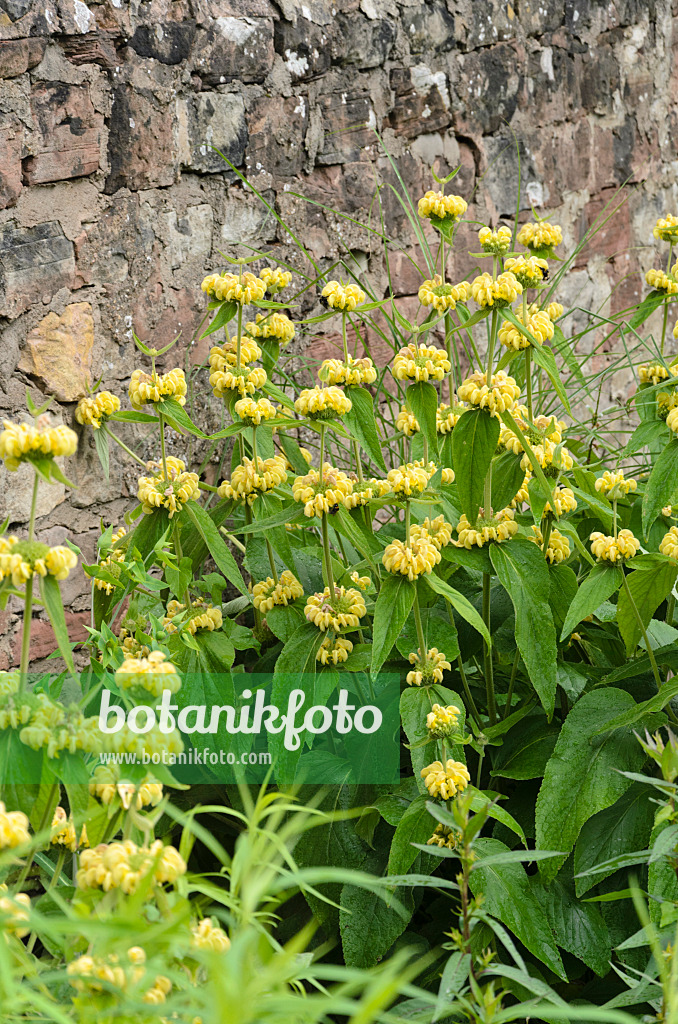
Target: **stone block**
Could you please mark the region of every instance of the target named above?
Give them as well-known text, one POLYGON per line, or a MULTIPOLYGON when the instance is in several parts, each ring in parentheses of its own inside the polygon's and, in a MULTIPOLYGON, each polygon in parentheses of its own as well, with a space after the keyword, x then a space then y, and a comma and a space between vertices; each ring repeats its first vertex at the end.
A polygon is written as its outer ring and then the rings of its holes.
POLYGON ((96 19, 94 14, 83 0, 58 0, 58 11, 60 19, 62 33, 69 35, 83 35, 96 30, 96 19))
POLYGON ((288 178, 301 172, 304 161, 304 137, 308 121, 308 108, 305 96, 296 96, 286 99, 279 97, 268 97, 258 100, 248 118, 249 137, 246 156, 247 171, 250 176, 260 172, 269 173, 275 178, 288 178))
POLYGON ((328 71, 331 65, 331 49, 329 43, 329 29, 303 17, 299 16, 295 22, 281 19, 275 23, 274 36, 275 51, 281 56, 293 80, 309 80, 317 77, 328 71))
POLYGON ((426 65, 421 64, 409 69, 399 67, 391 70, 390 83, 394 93, 394 102, 388 117, 388 123, 397 133, 409 138, 415 138, 423 132, 434 132, 448 125, 452 119, 449 110, 450 103, 446 77, 443 71, 432 72, 426 65))
POLYGON ((168 264, 172 270, 178 269, 191 259, 209 256, 212 246, 213 210, 207 203, 189 207, 183 215, 178 215, 176 210, 172 209, 160 215, 158 233, 165 243, 168 256, 168 264))
POLYGON ((174 182, 178 174, 176 150, 174 105, 161 103, 150 89, 141 89, 126 84, 114 87, 108 142, 108 156, 110 172, 106 181, 105 192, 110 195, 123 186, 133 190, 167 186, 174 182))
POLYGON ((317 156, 317 162, 322 165, 351 162, 365 157, 364 148, 375 140, 369 128, 376 127, 376 118, 370 100, 369 94, 351 91, 345 91, 328 94, 321 94, 319 98, 319 106, 323 116, 323 124, 325 131, 323 142, 317 156))
POLYGON ((581 101, 583 109, 599 115, 610 114, 614 108, 615 94, 621 87, 621 76, 619 62, 610 44, 596 48, 595 53, 581 59, 580 69, 581 93, 581 101))
POLYGON ((108 70, 112 69, 119 65, 119 60, 115 47, 114 36, 106 32, 98 32, 85 35, 65 36, 60 40, 60 44, 68 60, 76 66, 87 64, 96 64, 108 70))
POLYGON ((219 150, 236 166, 242 165, 248 136, 243 97, 238 94, 203 92, 178 101, 178 115, 180 139, 179 153, 182 164, 194 170, 206 173, 224 172, 232 175, 227 166, 213 147, 219 150))
POLYGON ((52 311, 34 326, 27 336, 18 369, 39 380, 47 394, 53 395, 60 401, 75 402, 86 394, 91 383, 92 352, 94 341, 94 324, 91 305, 86 302, 68 304, 61 316, 52 311))
MULTIPOLYGON (((270 240, 275 237, 277 224, 271 212, 251 193, 239 188, 232 187, 227 192, 224 200, 223 211, 219 216, 222 223, 220 234, 222 246, 239 243, 255 243, 270 240)), ((272 192, 268 200, 272 201, 274 197, 272 192)))
POLYGON ((37 143, 33 142, 33 154, 24 160, 24 178, 28 185, 50 182, 89 175, 99 169, 100 157, 100 140, 104 117, 95 113, 87 86, 77 86, 60 83, 41 83, 34 88, 31 97, 31 107, 39 135, 37 143))
POLYGON ((129 46, 141 57, 154 59, 166 65, 176 65, 187 59, 190 53, 196 31, 195 20, 186 20, 179 22, 165 22, 161 24, 139 24, 129 42, 129 46))
POLYGON ((456 32, 455 19, 444 4, 438 0, 425 4, 421 4, 403 9, 402 14, 402 22, 405 35, 412 53, 417 54, 430 50, 439 52, 450 50, 455 44, 456 32))
POLYGON ((0 315, 14 317, 28 309, 40 299, 48 301, 61 287, 70 287, 75 271, 73 244, 67 239, 58 223, 54 221, 24 230, 9 223, 0 229, 0 315))
POLYGON ((23 141, 23 127, 17 119, 11 117, 7 118, 0 116, 0 210, 15 205, 22 188, 22 166, 21 162, 23 141))
POLYGON ((221 16, 216 18, 196 47, 195 71, 209 87, 237 80, 248 83, 263 82, 271 69, 274 55, 273 38, 273 20, 266 18, 221 16))
POLYGON ((45 53, 46 43, 45 38, 22 38, 9 40, 0 40, 0 79, 14 77, 22 74, 39 63, 45 53))
POLYGON ((359 13, 355 12, 350 14, 339 14, 334 21, 332 35, 332 61, 340 66, 354 66, 360 69, 372 68, 383 64, 388 58, 395 42, 396 30, 392 19, 384 19, 370 20, 359 13))
POLYGON ((461 78, 455 89, 462 108, 457 116, 459 126, 464 128, 463 134, 490 134, 499 130, 506 121, 510 121, 517 107, 523 79, 523 70, 518 61, 516 50, 507 42, 468 53, 460 62, 461 78))
MULTIPOLYGON (((5 468, 4 463, 0 462, 0 517, 4 520, 8 517, 12 525, 29 522, 34 475, 34 469, 29 464, 21 464, 16 472, 10 472, 5 468)), ((38 491, 37 510, 38 519, 48 514, 65 500, 65 486, 60 483, 48 484, 42 483, 38 491)), ((22 417, 19 413, 13 420, 21 422, 22 417)), ((58 460, 63 471, 63 460, 58 460)))

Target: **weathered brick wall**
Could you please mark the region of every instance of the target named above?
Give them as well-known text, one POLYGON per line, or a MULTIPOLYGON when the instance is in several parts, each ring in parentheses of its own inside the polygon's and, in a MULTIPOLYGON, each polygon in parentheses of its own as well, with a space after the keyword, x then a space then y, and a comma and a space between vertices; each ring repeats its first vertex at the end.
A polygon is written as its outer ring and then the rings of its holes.
MULTIPOLYGON (((171 363, 204 359, 205 347, 186 347, 205 309, 199 284, 204 273, 223 261, 218 252, 238 242, 284 248, 290 239, 250 192, 245 191, 209 146, 216 146, 252 180, 318 259, 357 249, 375 275, 383 272, 368 231, 305 204, 290 193, 299 190, 320 203, 337 205, 364 224, 376 182, 395 179, 371 128, 378 129, 415 194, 429 186, 428 168, 437 159, 439 174, 461 163, 455 189, 473 201, 468 215, 492 224, 515 209, 517 160, 509 126, 521 143, 526 216, 530 201, 554 211, 571 246, 622 182, 631 180, 632 197, 576 264, 563 298, 596 305, 624 277, 612 300, 612 310, 636 300, 642 287, 639 271, 652 266, 651 226, 663 209, 676 210, 676 72, 673 58, 678 22, 669 0, 275 0, 0 0, 0 412, 16 416, 24 406, 26 386, 37 404, 45 393, 56 395, 55 415, 72 424, 75 403, 93 380, 123 396, 130 370, 142 360, 133 347, 132 330, 159 347, 181 332, 171 363)), ((99 521, 118 522, 134 494, 136 472, 114 455, 110 481, 103 480, 90 437, 83 433, 79 454, 67 468, 80 487, 71 495, 58 486, 42 489, 38 536, 53 543, 68 534, 91 559, 99 521)), ((0 467, 0 521, 7 515, 18 531, 28 518, 30 473, 8 474, 0 467)), ((82 636, 88 601, 87 584, 79 572, 64 585, 74 637, 82 636)), ((416 305, 417 280, 407 261, 394 250, 394 287, 406 310, 416 305)), ((0 613, 0 668, 17 659, 16 608, 0 613)), ((409 245, 406 219, 387 189, 382 198, 391 233, 409 245)), ((36 658, 50 649, 46 626, 36 625, 36 658)), ((619 377, 609 397, 625 397, 629 379, 619 377)), ((451 272, 465 272, 468 264, 460 257, 451 272)))

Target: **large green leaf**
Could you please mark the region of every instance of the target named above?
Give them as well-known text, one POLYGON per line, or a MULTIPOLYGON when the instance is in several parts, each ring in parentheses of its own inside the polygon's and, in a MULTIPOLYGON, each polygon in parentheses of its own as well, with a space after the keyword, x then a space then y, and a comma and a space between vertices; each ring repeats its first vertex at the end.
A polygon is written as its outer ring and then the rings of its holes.
POLYGON ((660 441, 665 444, 670 437, 670 432, 664 421, 660 420, 647 420, 638 424, 622 453, 624 456, 634 454, 647 446, 653 445, 660 441))
MULTIPOLYGON (((436 743, 431 740, 427 729, 426 720, 434 702, 438 702, 444 706, 453 705, 460 709, 459 728, 463 733, 465 722, 465 706, 460 696, 454 692, 440 685, 430 687, 418 687, 406 686, 400 697, 400 715, 409 746, 413 773, 417 787, 423 795, 427 792, 420 773, 422 768, 436 759, 436 743)), ((448 748, 448 756, 465 763, 464 750, 462 746, 448 748)))
POLYGON ((415 595, 415 584, 402 575, 389 575, 382 581, 375 608, 373 630, 372 676, 376 675, 389 655, 413 606, 415 595))
POLYGON ((453 457, 456 487, 464 513, 472 524, 476 522, 478 511, 484 500, 484 481, 496 448, 500 431, 500 426, 498 418, 481 409, 469 409, 460 416, 452 435, 453 457))
POLYGON ((386 471, 381 445, 374 414, 374 399, 367 389, 359 387, 348 387, 345 392, 353 404, 350 412, 344 415, 344 421, 353 434, 357 437, 372 460, 381 470, 386 471))
POLYGON ((561 634, 561 640, 568 636, 582 619, 593 613, 621 587, 623 579, 623 571, 621 567, 608 563, 596 563, 589 574, 579 588, 569 608, 561 634))
POLYGON ((490 556, 500 581, 510 596, 515 610, 515 633, 516 641, 531 681, 549 718, 553 715, 557 685, 556 657, 557 653, 555 629, 549 603, 550 579, 546 562, 537 545, 523 539, 516 539, 508 543, 491 545, 490 556))
POLYGON ((412 843, 425 844, 434 830, 435 824, 426 806, 428 801, 426 795, 420 794, 412 802, 405 811, 396 828, 391 844, 387 872, 391 874, 404 874, 409 870, 420 852, 412 843))
POLYGON ((59 650, 70 672, 74 674, 75 670, 72 652, 59 585, 55 577, 51 575, 40 577, 40 592, 43 603, 49 617, 59 650))
POLYGON ((194 501, 188 501, 184 507, 186 511, 202 538, 219 569, 223 574, 242 594, 247 595, 248 591, 237 564, 213 520, 205 509, 194 501))
MULTIPOLYGON (((599 729, 597 734, 620 728, 633 726, 649 715, 660 713, 672 699, 678 695, 678 676, 674 676, 662 685, 658 693, 644 702, 638 703, 624 712, 618 715, 599 729)), ((631 665, 635 664, 632 660, 631 665)))
POLYGON ((629 322, 629 324, 633 329, 638 327, 665 301, 669 301, 663 292, 656 290, 652 290, 645 298, 638 307, 629 322))
POLYGON ((109 480, 110 475, 109 438, 105 425, 93 431, 94 434, 95 446, 99 460, 101 464, 105 479, 109 480))
POLYGON ((207 436, 192 420, 181 404, 176 399, 166 398, 157 404, 158 413, 163 416, 174 429, 181 433, 185 431, 201 438, 206 438, 207 436))
POLYGON ((592 876, 577 878, 579 874, 621 855, 646 848, 649 840, 654 818, 655 808, 647 786, 635 782, 614 804, 591 817, 582 827, 574 852, 574 871, 577 896, 581 897, 594 885, 614 873, 614 869, 592 876))
POLYGON ((429 443, 429 456, 435 459, 438 448, 438 443, 436 419, 436 413, 438 405, 438 396, 435 387, 430 382, 416 382, 409 385, 406 392, 406 399, 415 417, 419 422, 421 430, 429 443))
POLYGON ((231 300, 226 300, 217 309, 217 311, 209 326, 201 336, 201 340, 206 337, 214 333, 218 330, 224 327, 235 317, 238 307, 236 302, 231 300))
MULTIPOLYGON (((511 852, 504 844, 494 839, 486 838, 475 841, 474 850, 479 856, 470 877, 471 888, 475 896, 482 894, 484 911, 501 921, 541 962, 562 979, 567 977, 541 902, 533 890, 525 870, 520 863, 496 863, 483 867, 483 859, 511 852)), ((551 860, 544 860, 542 864, 551 864, 551 860)))
POLYGON ((536 831, 537 849, 561 850, 564 856, 540 864, 540 871, 546 884, 553 879, 574 845, 585 822, 595 814, 614 804, 632 783, 621 772, 638 772, 647 757, 630 729, 618 730, 597 738, 596 732, 613 718, 634 705, 633 696, 612 686, 585 694, 571 710, 563 726, 553 754, 547 765, 536 806, 536 831))
POLYGON ((387 894, 382 894, 353 885, 345 885, 342 890, 341 899, 340 925, 344 957, 346 965, 353 968, 372 968, 381 960, 405 929, 412 915, 413 903, 411 893, 401 889, 396 900, 387 901, 387 894))
MULTIPOLYGON (((424 634, 428 647, 437 646, 439 650, 443 652, 447 661, 452 662, 456 659, 459 653, 459 646, 456 626, 447 614, 438 605, 433 608, 421 608, 421 617, 424 634)), ((396 642, 399 651, 406 659, 410 652, 416 651, 419 645, 414 617, 408 617, 396 642)))
POLYGON ((554 749, 560 730, 555 724, 547 725, 540 715, 523 720, 519 729, 512 730, 497 751, 491 775, 518 780, 526 780, 542 777, 547 763, 554 749))
POLYGON ((637 568, 631 563, 635 570, 626 576, 626 583, 630 592, 633 604, 630 601, 625 588, 620 591, 617 603, 617 619, 621 635, 625 642, 627 655, 631 656, 641 637, 641 629, 633 606, 634 604, 645 628, 648 625, 655 611, 671 592, 678 573, 678 567, 674 561, 656 559, 652 564, 637 568))
POLYGON ((647 536, 649 528, 656 519, 664 506, 668 504, 678 488, 678 438, 672 438, 658 457, 653 467, 643 496, 642 507, 642 527, 644 535, 647 536))
POLYGON ((605 976, 610 970, 611 944, 609 932, 598 907, 593 904, 582 903, 576 898, 571 882, 567 885, 556 878, 547 888, 536 875, 530 880, 536 894, 544 909, 553 933, 559 946, 582 961, 601 977, 605 976))
POLYGON ((456 612, 484 637, 487 642, 491 644, 491 639, 485 623, 479 613, 465 596, 456 590, 434 573, 430 573, 423 578, 432 590, 445 598, 456 612))
POLYGON ((522 454, 506 451, 495 458, 492 465, 492 509, 499 510, 507 507, 513 499, 522 485, 525 477, 525 473, 521 466, 522 454))
MULTIPOLYGON (((325 635, 313 623, 304 622, 292 635, 285 645, 276 662, 271 692, 271 704, 277 708, 286 709, 291 692, 296 689, 302 689, 310 696, 311 677, 316 672, 316 655, 325 635)), ((293 782, 302 748, 290 750, 284 746, 284 734, 280 732, 271 735, 268 742, 269 749, 273 756, 275 777, 280 784, 289 784, 293 782)), ((303 748, 304 734, 301 734, 301 747, 303 748)))

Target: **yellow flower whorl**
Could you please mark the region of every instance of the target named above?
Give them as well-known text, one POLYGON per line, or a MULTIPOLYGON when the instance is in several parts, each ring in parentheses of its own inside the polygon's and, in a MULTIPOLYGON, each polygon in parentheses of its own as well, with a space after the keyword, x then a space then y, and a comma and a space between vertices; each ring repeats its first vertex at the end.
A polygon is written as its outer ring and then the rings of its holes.
POLYGON ((551 502, 547 502, 544 508, 544 512, 554 512, 559 517, 577 509, 577 502, 573 492, 570 488, 560 486, 555 488, 551 502))
POLYGON ((163 845, 162 840, 156 840, 148 847, 140 847, 130 840, 106 844, 101 844, 80 854, 76 880, 77 887, 82 890, 99 888, 106 892, 118 888, 127 895, 136 892, 141 882, 150 875, 153 884, 173 883, 186 872, 187 866, 175 847, 163 845))
POLYGON ((646 283, 656 290, 664 292, 668 295, 673 295, 678 294, 678 283, 674 278, 672 268, 672 276, 667 275, 663 270, 651 269, 646 274, 646 283))
POLYGON ((467 407, 465 403, 454 401, 452 405, 441 403, 436 410, 436 421, 437 433, 443 435, 450 433, 467 407))
POLYGON ((344 629, 352 630, 359 627, 361 618, 366 614, 366 608, 365 601, 360 591, 353 588, 339 587, 335 585, 335 595, 333 600, 328 586, 322 593, 317 593, 308 597, 304 612, 306 619, 314 624, 321 631, 331 630, 335 632, 339 632, 344 629))
POLYGON ((283 347, 295 338, 295 325, 286 315, 279 312, 256 314, 255 321, 249 321, 246 325, 246 330, 251 337, 277 340, 283 347))
POLYGON ((256 461, 245 456, 242 461, 232 472, 230 481, 225 479, 219 486, 217 492, 220 498, 232 499, 237 501, 246 500, 248 504, 252 505, 258 496, 272 490, 287 480, 286 468, 287 464, 285 456, 280 455, 265 459, 258 457, 256 461))
POLYGON ((471 295, 475 302, 482 308, 491 307, 501 308, 512 304, 523 291, 523 287, 515 276, 508 271, 501 274, 495 279, 487 272, 477 276, 471 284, 471 295))
POLYGON ((388 471, 386 480, 394 496, 400 499, 419 496, 426 488, 429 481, 436 471, 436 465, 431 462, 425 465, 423 460, 419 460, 394 468, 388 471))
POLYGON ((590 535, 591 551, 600 561, 609 561, 613 563, 634 557, 640 548, 640 543, 629 529, 624 529, 618 532, 617 537, 607 536, 599 532, 595 532, 590 535))
MULTIPOLYGON (((568 559, 570 555, 570 548, 569 539, 563 535, 556 529, 552 528, 550 534, 547 548, 544 553, 545 557, 550 564, 559 563, 568 559)), ((541 529, 533 524, 532 529, 534 536, 529 539, 535 542, 542 549, 544 540, 541 529)))
POLYGON ((219 301, 234 301, 242 305, 247 305, 262 300, 265 296, 267 287, 265 282, 250 271, 242 273, 242 277, 231 273, 219 274, 215 273, 206 277, 201 284, 202 290, 219 301))
POLYGON ((600 493, 607 496, 612 500, 626 495, 637 490, 637 481, 632 478, 626 479, 623 471, 621 469, 614 473, 606 470, 601 477, 595 481, 595 490, 600 493))
MULTIPOLYGON (((426 650, 423 657, 420 649, 408 655, 408 660, 411 665, 415 666, 413 670, 408 673, 406 679, 407 684, 414 686, 431 685, 443 682, 443 671, 451 671, 451 665, 446 659, 445 654, 435 647, 426 650)), ((457 716, 460 712, 455 708, 454 712, 457 716)), ((456 725, 456 718, 454 724, 456 725)))
MULTIPOLYGON (((209 364, 211 372, 231 370, 237 366, 237 337, 233 336, 220 346, 213 346, 210 351, 209 358, 209 364)), ((241 366, 249 364, 261 358, 262 352, 256 341, 246 336, 241 336, 241 366)))
POLYGON ((433 703, 431 712, 428 713, 426 723, 428 734, 434 739, 443 739, 448 737, 458 726, 458 716, 461 714, 460 709, 453 705, 443 706, 433 703))
POLYGON ((253 590, 253 606, 265 614, 276 606, 286 606, 296 599, 302 597, 304 592, 302 586, 290 570, 284 570, 279 577, 278 583, 271 577, 254 585, 253 590))
POLYGON ((356 307, 364 303, 366 298, 365 292, 355 283, 351 283, 347 285, 343 285, 335 280, 331 280, 324 287, 321 294, 329 307, 346 312, 350 312, 355 311, 356 307))
POLYGON ((514 522, 515 511, 511 508, 506 508, 487 518, 479 518, 476 526, 472 527, 466 516, 462 514, 456 528, 458 536, 457 546, 470 549, 475 546, 481 547, 493 541, 499 543, 510 540, 518 531, 518 524, 514 522))
POLYGON ((0 850, 7 849, 12 849, 31 841, 28 829, 29 824, 27 816, 22 811, 7 811, 4 803, 0 801, 0 850))
POLYGON ((492 231, 489 227, 483 227, 478 233, 478 239, 484 251, 498 255, 504 255, 509 249, 511 245, 512 233, 511 229, 506 226, 500 226, 496 231, 492 231))
POLYGON ((674 243, 678 241, 678 217, 672 214, 667 214, 665 218, 659 218, 653 230, 653 236, 657 239, 674 243))
POLYGON ((295 410, 298 414, 314 420, 333 419, 348 413, 352 407, 352 402, 339 387, 334 386, 303 389, 294 404, 295 410))
POLYGON ((182 460, 169 455, 166 459, 167 477, 161 463, 147 463, 149 470, 155 470, 152 476, 139 477, 137 495, 142 507, 143 514, 151 514, 155 509, 163 507, 169 511, 169 518, 173 517, 175 513, 180 511, 185 503, 190 500, 196 500, 199 495, 199 479, 196 473, 185 471, 185 465, 182 460))
POLYGON ((678 526, 672 526, 662 539, 659 548, 660 553, 678 562, 678 526))
POLYGON ((448 759, 444 766, 441 761, 436 761, 422 769, 420 774, 431 797, 446 800, 452 799, 457 793, 463 791, 470 781, 469 772, 463 764, 452 759, 448 759))
POLYGON ((347 363, 337 359, 328 359, 323 361, 318 374, 319 378, 328 385, 351 385, 372 384, 377 380, 377 372, 371 359, 367 357, 356 359, 349 354, 347 363))
POLYGON ((60 581, 65 580, 78 561, 76 553, 66 546, 58 546, 51 548, 37 541, 19 541, 15 535, 0 537, 0 580, 10 576, 15 587, 21 587, 34 575, 44 576, 51 575, 60 581))
MULTIPOLYGON (((522 310, 518 309, 513 311, 516 317, 531 333, 540 345, 554 336, 554 325, 547 311, 540 311, 530 314, 528 311, 527 324, 523 322, 522 310)), ((506 347, 517 351, 528 348, 531 344, 530 339, 520 332, 516 326, 508 321, 504 321, 499 329, 499 340, 506 347)))
POLYGON ((7 420, 3 420, 4 428, 0 433, 0 455, 9 471, 16 471, 21 463, 35 458, 72 456, 77 451, 78 435, 70 428, 64 425, 54 427, 46 426, 44 417, 39 417, 35 426, 25 423, 15 424, 7 420))
POLYGON ((96 429, 100 429, 103 422, 120 409, 120 400, 110 392, 104 390, 93 396, 87 396, 81 399, 76 409, 75 416, 77 422, 83 425, 89 425, 96 429))
POLYGON ((384 551, 382 558, 382 563, 387 570, 395 575, 405 575, 411 582, 423 575, 430 573, 441 560, 440 552, 429 536, 423 530, 420 535, 411 538, 409 547, 404 541, 397 539, 388 544, 384 551))
POLYGON ((416 381, 442 380, 452 367, 444 351, 434 346, 428 346, 424 344, 417 345, 412 341, 408 346, 401 349, 395 357, 392 370, 393 376, 400 381, 406 379, 416 381))
POLYGON ((236 415, 244 422, 251 426, 259 425, 263 421, 275 418, 277 414, 274 406, 267 397, 255 401, 249 395, 236 402, 234 407, 236 415))
POLYGON ((292 282, 292 274, 288 271, 284 271, 279 268, 264 267, 260 272, 259 277, 265 283, 268 294, 275 294, 287 287, 292 282))
POLYGON ((184 372, 181 368, 176 368, 162 375, 156 374, 148 374, 140 369, 135 369, 132 374, 128 390, 130 402, 134 409, 139 410, 146 404, 154 404, 167 397, 175 400, 183 406, 186 402, 187 388, 184 372))
POLYGON ((316 655, 316 660, 324 665, 330 664, 337 665, 341 663, 345 663, 353 649, 353 642, 341 637, 336 637, 332 640, 327 636, 323 641, 316 655))
POLYGON ((420 424, 414 415, 404 406, 402 406, 396 420, 396 428, 404 434, 409 437, 420 431, 420 424))
POLYGON ((465 302, 468 297, 470 287, 468 283, 464 281, 454 286, 448 283, 443 283, 441 275, 435 275, 432 279, 423 281, 418 291, 418 298, 424 306, 433 306, 440 315, 456 308, 456 302, 465 302))
POLYGON ((467 210, 468 204, 462 197, 455 195, 445 195, 440 191, 429 190, 418 200, 418 214, 423 219, 435 218, 452 222, 458 221, 467 210))
POLYGON ((214 924, 211 918, 203 918, 198 925, 194 925, 191 930, 191 944, 194 948, 214 952, 227 952, 231 944, 228 936, 222 928, 214 924))
MULTIPOLYGON (((637 366, 640 383, 656 385, 672 376, 678 376, 678 367, 671 366, 667 367, 662 364, 656 363, 648 363, 637 366)), ((674 337, 676 333, 674 329, 674 337)))
MULTIPOLYGON (((181 623, 181 627, 193 635, 200 630, 206 630, 210 632, 221 629, 223 622, 223 616, 221 608, 215 607, 201 598, 191 601, 189 617, 181 623)), ((162 619, 162 624, 166 632, 170 633, 177 632, 177 626, 172 620, 186 610, 186 606, 177 600, 173 600, 168 603, 166 614, 162 619)))
POLYGON ((439 551, 450 543, 452 535, 452 527, 449 523, 445 521, 443 513, 432 520, 428 517, 425 518, 422 524, 413 524, 410 531, 410 538, 418 538, 424 535, 432 542, 439 551))
POLYGON ((501 370, 492 375, 488 386, 486 372, 476 372, 464 380, 458 390, 460 400, 481 408, 488 409, 491 415, 497 416, 502 412, 511 411, 520 395, 520 389, 513 378, 501 370))
POLYGON ((161 651, 151 651, 147 658, 126 658, 115 674, 116 683, 124 689, 141 688, 158 697, 162 695, 162 691, 166 689, 175 694, 181 687, 181 679, 175 666, 170 662, 166 660, 166 655, 161 651))
POLYGON ((322 481, 318 470, 313 468, 306 475, 295 478, 292 488, 295 501, 304 504, 304 514, 309 518, 326 514, 336 505, 346 504, 346 499, 353 493, 354 485, 350 478, 342 471, 325 462, 323 466, 322 481))
POLYGON ((517 238, 518 243, 532 250, 539 250, 547 248, 552 248, 562 243, 563 239, 561 226, 553 225, 546 221, 537 223, 527 223, 520 228, 517 238))

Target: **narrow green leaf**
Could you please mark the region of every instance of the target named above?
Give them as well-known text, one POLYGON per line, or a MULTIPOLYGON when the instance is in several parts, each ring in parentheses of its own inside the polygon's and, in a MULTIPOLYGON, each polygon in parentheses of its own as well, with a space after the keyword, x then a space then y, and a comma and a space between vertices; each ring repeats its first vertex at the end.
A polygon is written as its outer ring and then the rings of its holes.
POLYGON ((70 672, 74 674, 75 670, 72 652, 59 585, 55 577, 51 575, 40 577, 40 591, 42 600, 50 620, 58 646, 60 652, 70 672))
POLYGON ((671 434, 664 421, 660 420, 648 420, 638 424, 630 438, 622 453, 623 456, 634 454, 647 446, 653 445, 658 442, 666 443, 670 438, 671 434))
POLYGON ((570 403, 566 392, 562 385, 554 354, 551 348, 547 345, 539 346, 532 345, 531 349, 533 360, 538 365, 545 371, 563 405, 568 412, 571 413, 570 403))
POLYGON ((521 468, 522 454, 505 451, 495 458, 492 464, 492 508, 498 510, 506 508, 513 499, 522 485, 525 477, 525 471, 521 468))
POLYGON ((352 407, 349 413, 345 414, 344 419, 348 427, 358 439, 371 459, 385 473, 386 467, 383 457, 381 445, 374 414, 374 399, 367 389, 360 387, 347 387, 346 392, 352 403, 352 407))
POLYGON ((416 382, 409 385, 406 392, 406 400, 419 423, 421 429, 429 444, 429 457, 435 460, 438 450, 438 439, 436 421, 436 413, 438 405, 438 396, 435 387, 429 382, 416 382))
POLYGON ((103 470, 104 477, 108 481, 110 477, 109 437, 104 425, 102 427, 93 431, 96 451, 103 470))
POLYGON ((572 632, 576 625, 589 615, 594 613, 601 604, 606 601, 621 587, 623 579, 623 571, 621 567, 608 563, 596 563, 586 578, 580 586, 569 608, 561 634, 561 640, 565 639, 572 632))
POLYGON ((442 596, 452 605, 453 609, 484 637, 487 642, 491 645, 491 638, 483 619, 467 598, 444 581, 434 573, 430 573, 423 578, 432 590, 442 596))
MULTIPOLYGON (((668 559, 650 569, 637 569, 627 575, 626 582, 636 609, 642 621, 644 628, 648 625, 655 611, 671 592, 678 573, 678 566, 668 559)), ((617 603, 617 619, 621 635, 625 642, 627 657, 632 654, 641 638, 641 630, 637 617, 627 594, 625 587, 621 589, 617 603)))
POLYGON ((660 305, 665 301, 666 297, 664 293, 653 289, 640 304, 630 320, 629 325, 633 328, 637 328, 645 322, 660 305))
POLYGON ((185 504, 184 509, 192 521, 207 547, 209 552, 222 573, 242 594, 247 595, 247 588, 235 559, 226 545, 217 527, 205 509, 194 501, 190 501, 185 504))
POLYGON ((645 701, 635 705, 627 711, 617 716, 597 730, 597 735, 620 728, 633 726, 651 714, 660 713, 672 699, 678 696, 678 677, 674 676, 663 684, 657 694, 645 701))
POLYGON ((415 596, 415 584, 402 575, 388 575, 382 582, 374 613, 373 635, 372 676, 376 675, 389 655, 396 641, 412 608, 415 596))
POLYGON ((207 436, 191 419, 181 404, 174 399, 166 398, 157 404, 158 413, 162 415, 173 428, 180 432, 186 431, 200 438, 206 438, 207 436))
POLYGON ((210 325, 201 336, 201 340, 206 337, 214 333, 218 330, 224 327, 235 317, 237 310, 237 303, 234 301, 225 301, 219 307, 210 325))
POLYGON ((644 535, 647 536, 649 528, 656 519, 665 505, 669 504, 678 487, 678 438, 673 438, 659 455, 653 467, 643 496, 642 507, 642 527, 644 535))

